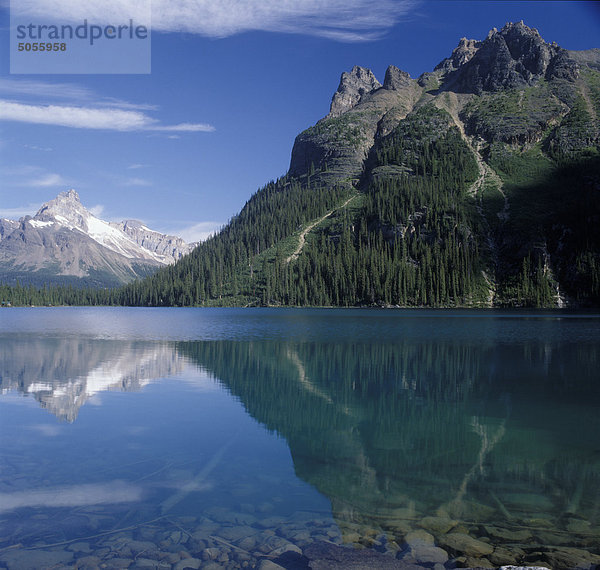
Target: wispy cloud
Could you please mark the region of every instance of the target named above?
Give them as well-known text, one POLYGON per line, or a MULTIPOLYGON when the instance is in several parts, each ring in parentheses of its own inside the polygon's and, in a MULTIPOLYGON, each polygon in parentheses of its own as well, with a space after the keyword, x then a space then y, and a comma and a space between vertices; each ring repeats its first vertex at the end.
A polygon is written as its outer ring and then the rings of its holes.
POLYGON ((128 178, 122 181, 121 184, 122 186, 137 187, 151 186, 153 184, 149 181, 141 178, 137 178, 135 177, 133 178, 128 178))
POLYGON ((66 83, 55 83, 16 78, 0 78, 0 93, 13 96, 33 96, 38 98, 42 95, 49 99, 89 100, 94 98, 93 92, 88 88, 74 84, 66 83))
POLYGON ((189 123, 180 123, 180 124, 164 126, 156 126, 151 129, 156 131, 179 132, 196 132, 201 131, 210 132, 216 130, 212 126, 207 124, 189 123))
POLYGON ((55 150, 51 147, 41 147, 37 145, 32 145, 26 144, 22 146, 30 150, 46 152, 49 152, 55 150))
POLYGON ((0 217, 15 220, 27 215, 34 215, 41 207, 42 203, 29 204, 25 206, 10 208, 0 208, 0 217))
POLYGON ((131 169, 138 169, 147 167, 148 165, 143 164, 139 163, 133 163, 135 164, 131 164, 126 168, 131 169))
MULTIPOLYGON (((225 37, 248 31, 263 31, 313 35, 348 42, 373 40, 382 36, 397 23, 407 18, 418 4, 416 0, 306 0, 195 0, 152 0, 152 27, 154 31, 194 33, 210 37, 225 37)), ((147 13, 145 3, 138 0, 90 0, 86 2, 79 0, 20 0, 19 5, 24 12, 41 17, 53 17, 67 21, 81 21, 86 18, 106 22, 125 17, 138 16, 143 19, 147 13)))
MULTIPOLYGON (((74 181, 70 181, 58 173, 49 171, 39 166, 28 164, 18 164, 9 166, 0 166, 0 177, 7 188, 12 187, 16 190, 22 188, 30 188, 34 189, 39 188, 47 188, 64 187, 69 185, 74 181)), ((33 212, 27 211, 20 215, 30 214, 33 212)), ((22 208, 17 208, 15 212, 21 212, 22 208)))
POLYGON ((26 182, 22 184, 30 187, 50 187, 63 186, 67 184, 63 177, 58 174, 54 173, 49 173, 37 178, 26 182))
POLYGON ((104 212, 105 206, 100 204, 88 208, 88 209, 95 217, 101 217, 102 213, 104 212))
POLYGON ((145 103, 134 103, 113 97, 100 96, 91 89, 87 87, 72 83, 65 83, 50 81, 44 81, 16 78, 0 78, 0 94, 11 97, 28 98, 46 102, 67 101, 90 106, 126 109, 130 110, 147 111, 157 110, 158 106, 145 103))
POLYGON ((167 231, 166 233, 180 237, 186 242, 189 243, 203 241, 218 231, 224 224, 222 222, 208 221, 200 222, 177 229, 167 231))
POLYGON ((59 105, 34 105, 5 100, 0 100, 0 120, 68 127, 73 128, 124 131, 149 131, 210 132, 215 130, 213 126, 205 123, 183 123, 179 125, 160 125, 159 121, 140 111, 115 108, 105 108, 59 105))

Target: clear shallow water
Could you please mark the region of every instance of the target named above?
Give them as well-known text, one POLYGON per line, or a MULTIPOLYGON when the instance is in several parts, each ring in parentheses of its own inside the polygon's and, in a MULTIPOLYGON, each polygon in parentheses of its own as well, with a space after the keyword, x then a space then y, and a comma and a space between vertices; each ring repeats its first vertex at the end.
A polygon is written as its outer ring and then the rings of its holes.
POLYGON ((367 546, 402 562, 429 568, 536 562, 553 568, 590 567, 600 561, 600 504, 600 315, 555 312, 187 309, 4 309, 0 311, 0 565, 16 568, 51 566, 176 567, 189 555, 207 567, 256 567, 265 559, 307 568, 311 542, 322 541, 367 546))

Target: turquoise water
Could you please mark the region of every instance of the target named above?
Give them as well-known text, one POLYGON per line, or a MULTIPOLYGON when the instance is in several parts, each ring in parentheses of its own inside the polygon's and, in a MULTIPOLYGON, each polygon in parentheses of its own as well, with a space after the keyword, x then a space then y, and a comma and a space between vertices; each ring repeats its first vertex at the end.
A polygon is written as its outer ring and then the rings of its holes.
POLYGON ((230 309, 37 308, 0 310, 0 568, 125 567, 183 568, 190 557, 194 567, 254 568, 268 560, 287 568, 308 568, 311 544, 322 542, 372 549, 402 563, 428 569, 525 563, 557 568, 592 567, 600 562, 600 349, 600 315, 594 313, 469 311, 230 309))

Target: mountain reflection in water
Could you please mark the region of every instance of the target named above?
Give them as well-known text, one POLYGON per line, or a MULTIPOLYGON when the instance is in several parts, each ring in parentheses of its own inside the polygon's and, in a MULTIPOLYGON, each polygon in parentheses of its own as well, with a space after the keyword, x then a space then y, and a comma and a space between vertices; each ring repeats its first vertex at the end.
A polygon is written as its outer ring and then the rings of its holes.
POLYGON ((135 391, 157 379, 175 374, 182 370, 182 360, 171 345, 162 343, 82 339, 67 337, 40 338, 33 335, 24 335, 13 338, 3 338, 0 342, 0 391, 5 392, 14 390, 33 396, 45 408, 60 419, 74 423, 81 407, 95 395, 107 390, 135 391))
POLYGON ((34 338, 24 334, 0 342, 2 392, 16 390, 33 397, 60 419, 74 422, 82 405, 102 390, 138 390, 150 382, 173 375, 193 365, 210 374, 239 401, 253 418, 286 440, 292 455, 296 474, 330 499, 334 516, 348 542, 370 543, 361 533, 366 527, 398 536, 421 526, 435 533, 462 524, 491 539, 511 536, 509 543, 546 544, 568 535, 570 546, 600 547, 600 454, 598 450, 600 388, 597 382, 600 347, 594 342, 565 343, 536 341, 497 343, 446 339, 433 341, 403 339, 392 342, 243 341, 165 342, 96 340, 81 338, 34 338))
POLYGON ((394 343, 244 343, 218 342, 178 344, 178 350, 209 370, 240 399, 251 415, 288 441, 297 474, 330 498, 337 522, 351 534, 358 524, 387 529, 410 531, 416 521, 432 517, 488 524, 499 519, 522 528, 540 523, 539 518, 555 528, 581 518, 597 528, 600 521, 600 454, 592 448, 598 444, 600 390, 596 375, 600 346, 591 344, 574 344, 558 349, 544 342, 499 346, 459 342, 412 342, 408 340, 394 343))

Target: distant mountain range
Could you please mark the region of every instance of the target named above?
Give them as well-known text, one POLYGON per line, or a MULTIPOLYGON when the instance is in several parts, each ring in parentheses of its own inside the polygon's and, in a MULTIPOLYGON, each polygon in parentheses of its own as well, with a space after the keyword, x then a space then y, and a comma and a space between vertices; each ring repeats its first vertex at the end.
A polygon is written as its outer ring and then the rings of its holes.
POLYGON ((0 218, 0 281, 14 283, 17 279, 22 283, 77 283, 95 286, 111 286, 121 284, 152 273, 162 266, 174 263, 191 250, 195 244, 187 244, 180 238, 153 231, 137 220, 128 220, 117 223, 104 221, 95 216, 81 204, 77 191, 71 189, 43 205, 33 217, 26 216, 17 221, 0 218))

